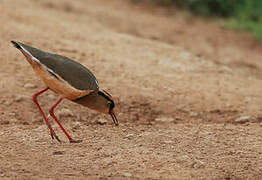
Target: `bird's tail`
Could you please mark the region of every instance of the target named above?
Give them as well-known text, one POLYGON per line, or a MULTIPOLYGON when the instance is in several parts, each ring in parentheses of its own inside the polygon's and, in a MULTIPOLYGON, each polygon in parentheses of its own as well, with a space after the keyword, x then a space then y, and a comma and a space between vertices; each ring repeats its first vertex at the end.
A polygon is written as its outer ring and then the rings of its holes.
POLYGON ((15 48, 19 49, 23 54, 26 58, 27 60, 31 65, 37 62, 39 65, 39 60, 34 57, 25 47, 24 49, 24 44, 14 41, 11 41, 11 42, 15 48))
POLYGON ((15 47, 18 49, 22 49, 20 45, 16 42, 15 41, 11 41, 11 42, 14 46, 15 47))

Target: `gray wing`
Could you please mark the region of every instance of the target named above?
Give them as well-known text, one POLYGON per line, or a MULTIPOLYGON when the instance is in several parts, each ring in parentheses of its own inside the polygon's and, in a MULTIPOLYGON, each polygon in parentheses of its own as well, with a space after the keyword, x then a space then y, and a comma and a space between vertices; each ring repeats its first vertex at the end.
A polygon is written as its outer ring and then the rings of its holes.
POLYGON ((70 59, 66 57, 55 54, 48 53, 27 45, 21 43, 17 43, 28 51, 30 52, 30 54, 38 60, 44 65, 62 78, 72 86, 77 89, 82 90, 97 90, 99 87, 98 82, 96 78, 91 71, 90 71, 85 67, 79 63, 70 59))

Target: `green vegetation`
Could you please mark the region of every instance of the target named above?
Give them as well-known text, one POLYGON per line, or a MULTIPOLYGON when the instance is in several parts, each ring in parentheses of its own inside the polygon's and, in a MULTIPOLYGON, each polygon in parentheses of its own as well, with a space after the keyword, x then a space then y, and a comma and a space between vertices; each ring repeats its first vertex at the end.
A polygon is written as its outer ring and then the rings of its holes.
POLYGON ((199 15, 210 16, 215 16, 222 17, 227 19, 225 25, 227 28, 236 29, 252 32, 256 37, 262 40, 262 0, 150 0, 157 4, 169 6, 171 5, 175 5, 182 8, 190 10, 191 12, 199 15))
POLYGON ((229 17, 227 20, 225 25, 227 28, 236 29, 252 32, 256 38, 257 38, 262 41, 262 1, 260 0, 246 0, 242 5, 238 7, 236 13, 229 17))

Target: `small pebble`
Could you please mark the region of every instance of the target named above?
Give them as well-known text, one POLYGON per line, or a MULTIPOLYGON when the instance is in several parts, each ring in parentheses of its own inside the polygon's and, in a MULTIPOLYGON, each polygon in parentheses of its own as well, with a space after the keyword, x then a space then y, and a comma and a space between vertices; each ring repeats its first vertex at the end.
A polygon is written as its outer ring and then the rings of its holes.
POLYGON ((12 118, 8 121, 11 123, 15 123, 19 121, 15 118, 12 118))
POLYGON ((135 134, 129 134, 124 137, 129 139, 135 136, 135 134))
POLYGON ((190 162, 191 159, 190 158, 188 155, 184 155, 176 157, 176 162, 179 163, 185 163, 190 162))
POLYGON ((16 114, 15 112, 11 112, 9 113, 8 114, 8 115, 13 117, 17 115, 16 114))
POLYGON ((27 100, 27 96, 23 95, 16 95, 14 98, 15 103, 16 102, 20 102, 25 100, 26 98, 27 100))
POLYGON ((80 128, 81 127, 81 123, 79 122, 74 122, 73 125, 73 129, 75 130, 80 128))
POLYGON ((53 155, 62 155, 66 153, 63 151, 55 151, 54 150, 53 155))
POLYGON ((107 122, 107 120, 105 119, 99 118, 101 119, 96 120, 96 123, 101 125, 105 125, 107 122))
POLYGON ((36 88, 37 86, 31 83, 27 83, 23 86, 26 88, 36 88))
POLYGON ((2 100, 1 103, 2 104, 6 106, 8 106, 12 104, 12 102, 8 100, 2 100))
POLYGON ((205 167, 205 166, 204 162, 203 162, 199 160, 195 160, 192 164, 191 167, 196 169, 200 169, 205 167))
POLYGON ((64 108, 62 109, 58 111, 57 110, 57 115, 60 117, 73 117, 74 115, 71 110, 67 109, 68 108, 64 108))
POLYGON ((251 117, 249 116, 242 116, 240 117, 236 119, 235 118, 235 123, 243 124, 247 122, 249 122, 249 121, 251 117))
POLYGON ((198 113, 196 112, 191 112, 189 113, 190 117, 194 117, 198 116, 198 113))
POLYGON ((173 141, 164 141, 164 143, 169 144, 173 143, 173 141))
POLYGON ((158 117, 160 118, 156 118, 155 121, 160 122, 174 122, 174 118, 170 117, 158 117))
POLYGON ((123 176, 127 177, 131 177, 133 175, 130 173, 123 173, 123 176))

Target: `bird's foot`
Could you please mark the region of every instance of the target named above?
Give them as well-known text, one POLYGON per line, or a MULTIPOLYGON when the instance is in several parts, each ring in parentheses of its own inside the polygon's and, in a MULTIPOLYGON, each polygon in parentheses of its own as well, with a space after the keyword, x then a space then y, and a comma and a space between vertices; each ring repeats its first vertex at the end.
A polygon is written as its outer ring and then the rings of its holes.
POLYGON ((61 143, 62 142, 59 138, 54 131, 50 130, 50 134, 52 138, 52 139, 56 139, 57 141, 61 143))
POLYGON ((74 139, 70 140, 70 143, 81 143, 83 141, 81 140, 72 140, 74 139))

